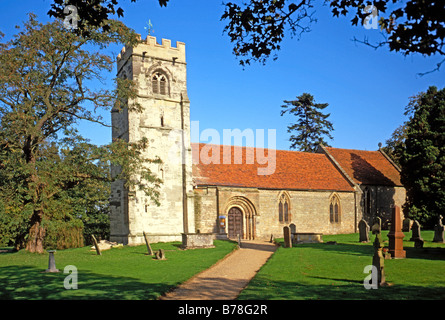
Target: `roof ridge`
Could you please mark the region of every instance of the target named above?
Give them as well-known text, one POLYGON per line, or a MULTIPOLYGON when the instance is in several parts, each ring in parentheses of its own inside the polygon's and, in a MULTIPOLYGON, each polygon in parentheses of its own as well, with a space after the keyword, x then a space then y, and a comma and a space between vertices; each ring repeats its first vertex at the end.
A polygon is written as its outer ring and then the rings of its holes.
POLYGON ((328 147, 325 146, 325 148, 329 149, 342 150, 354 151, 367 152, 379 152, 379 150, 366 150, 356 149, 344 148, 328 147))
POLYGON ((282 152, 286 152, 302 154, 315 155, 320 155, 320 153, 314 152, 301 151, 293 150, 288 150, 278 149, 268 148, 262 147, 264 148, 259 147, 243 146, 220 144, 196 142, 191 142, 191 145, 197 145, 201 146, 202 145, 206 145, 222 147, 233 147, 247 149, 253 149, 268 150, 272 150, 282 152))

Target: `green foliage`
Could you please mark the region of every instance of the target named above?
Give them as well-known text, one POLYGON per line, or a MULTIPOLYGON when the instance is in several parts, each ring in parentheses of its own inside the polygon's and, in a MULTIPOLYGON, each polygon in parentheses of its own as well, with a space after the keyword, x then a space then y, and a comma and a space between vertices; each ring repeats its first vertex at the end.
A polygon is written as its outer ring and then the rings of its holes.
MULTIPOLYGON (((30 251, 43 252, 43 246, 62 247, 83 245, 82 228, 86 225, 86 239, 93 232, 99 231, 94 227, 95 221, 104 225, 109 192, 109 184, 114 179, 125 179, 129 189, 140 188, 157 203, 157 188, 161 182, 142 164, 160 161, 141 156, 147 145, 147 139, 132 144, 118 139, 107 145, 101 146, 94 145, 79 134, 76 127, 79 121, 87 121, 108 126, 103 120, 99 111, 121 110, 128 107, 127 101, 136 95, 134 83, 130 80, 115 80, 115 90, 109 90, 102 75, 113 68, 112 58, 103 53, 103 49, 114 43, 134 43, 136 34, 120 22, 106 20, 107 32, 95 27, 88 26, 88 37, 83 37, 66 29, 60 20, 45 24, 39 23, 31 13, 29 19, 11 41, 0 43, 0 211, 1 243, 13 242, 17 249, 25 248, 30 251), (121 167, 118 175, 112 177, 110 170, 111 165, 121 167), (102 82, 100 87, 91 83, 98 80, 102 82)), ((130 112, 142 112, 142 107, 137 104, 131 104, 130 112)), ((99 235, 107 236, 105 228, 99 235)))
MULTIPOLYGON (((48 13, 50 16, 64 20, 70 12, 65 9, 69 4, 75 6, 78 17, 76 33, 89 37, 90 35, 90 27, 102 28, 103 32, 110 32, 110 27, 105 22, 111 19, 111 15, 117 14, 119 18, 123 16, 124 11, 122 7, 118 6, 118 0, 68 0, 70 1, 62 0, 54 0, 48 13)), ((160 6, 166 6, 169 0, 159 0, 160 6)), ((131 2, 136 2, 136 0, 131 0, 131 2)))
POLYGON ((405 143, 406 147, 401 158, 402 169, 401 178, 407 193, 407 200, 404 206, 404 215, 417 220, 426 228, 433 226, 439 216, 445 212, 445 89, 439 90, 435 87, 430 87, 427 92, 417 96, 411 103, 413 115, 407 124, 406 139, 405 143))
MULTIPOLYGON (((250 64, 251 60, 264 63, 272 53, 279 50, 287 30, 292 36, 310 31, 311 24, 315 21, 315 1, 311 0, 286 1, 282 0, 253 0, 248 2, 232 1, 225 3, 225 10, 221 20, 227 20, 226 31, 234 45, 233 52, 240 59, 240 65, 250 64)), ((428 1, 414 0, 406 1, 384 0, 377 1, 361 0, 348 1, 342 0, 331 0, 326 2, 331 7, 331 11, 334 17, 352 15, 351 24, 355 25, 362 24, 371 12, 364 9, 372 4, 378 13, 380 27, 387 40, 376 44, 371 44, 366 39, 362 42, 375 48, 384 46, 388 46, 390 51, 400 52, 404 55, 419 53, 425 55, 445 55, 443 50, 444 40, 445 7, 438 1, 428 1)), ((444 60, 436 67, 439 69, 444 60)))
POLYGON ((382 149, 394 162, 396 165, 401 166, 400 161, 404 151, 405 147, 406 131, 407 127, 406 123, 399 126, 391 135, 390 139, 386 140, 386 145, 382 149))
POLYGON ((324 109, 328 106, 327 102, 323 104, 315 103, 313 96, 307 93, 304 93, 292 101, 283 101, 287 104, 281 106, 285 109, 280 112, 282 116, 287 112, 297 117, 297 122, 288 126, 288 133, 296 132, 298 135, 292 134, 290 138, 291 144, 290 149, 296 149, 297 148, 301 151, 313 152, 317 150, 319 143, 328 146, 325 137, 333 139, 330 133, 334 129, 332 123, 326 119, 331 115, 329 114, 324 114, 320 111, 324 109))

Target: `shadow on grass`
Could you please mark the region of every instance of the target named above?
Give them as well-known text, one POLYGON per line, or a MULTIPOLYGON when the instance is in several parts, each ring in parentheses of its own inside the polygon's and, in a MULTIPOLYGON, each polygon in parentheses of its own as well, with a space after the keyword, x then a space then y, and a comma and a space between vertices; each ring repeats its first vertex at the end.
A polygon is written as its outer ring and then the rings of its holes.
MULTIPOLYGON (((298 244, 293 246, 293 248, 308 248, 321 250, 333 252, 350 255, 360 255, 364 256, 373 257, 374 252, 373 244, 371 240, 369 243, 359 243, 355 244, 351 243, 339 243, 335 244, 319 243, 314 243, 298 244)), ((419 248, 409 247, 405 245, 404 249, 406 252, 406 257, 409 259, 416 259, 439 260, 445 260, 445 248, 441 247, 429 247, 419 248)), ((385 241, 385 247, 388 247, 388 243, 385 241)), ((430 245, 435 243, 431 243, 430 245)))
POLYGON ((78 270, 78 289, 67 290, 64 286, 64 279, 71 274, 64 274, 62 269, 60 273, 44 273, 42 269, 38 269, 32 266, 8 266, 0 268, 0 281, 2 284, 0 288, 0 300, 58 300, 69 299, 82 300, 86 299, 93 300, 143 300, 153 300, 173 287, 172 285, 157 283, 144 283, 129 277, 122 276, 116 277, 99 274, 88 271, 84 271, 78 270))
POLYGON ((383 300, 441 300, 445 299, 445 291, 441 288, 428 288, 419 286, 407 285, 394 285, 386 287, 381 287, 377 289, 365 289, 362 281, 344 279, 326 278, 322 277, 320 281, 331 281, 331 284, 311 284, 300 282, 278 281, 267 281, 267 288, 256 286, 250 287, 241 293, 238 300, 255 300, 259 299, 264 300, 383 300))

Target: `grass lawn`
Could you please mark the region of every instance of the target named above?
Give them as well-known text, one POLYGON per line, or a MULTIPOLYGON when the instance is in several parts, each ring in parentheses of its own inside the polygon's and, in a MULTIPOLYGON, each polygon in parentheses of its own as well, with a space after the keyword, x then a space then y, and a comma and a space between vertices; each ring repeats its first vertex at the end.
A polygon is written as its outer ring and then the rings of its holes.
MULTIPOLYGON (((390 259, 384 261, 386 280, 391 286, 367 290, 363 286, 364 279, 368 274, 363 273, 365 266, 372 263, 374 235, 370 235, 371 243, 358 243, 358 234, 323 236, 324 243, 296 245, 292 248, 279 248, 240 295, 240 300, 253 299, 267 300, 272 299, 289 300, 312 299, 329 300, 350 299, 389 299, 394 300, 445 299, 445 244, 432 243, 434 231, 422 231, 421 235, 425 242, 424 249, 416 249, 413 242, 408 241, 411 237, 411 232, 405 232, 404 247, 408 259, 390 259), (327 241, 336 241, 337 245, 326 244, 327 241)), ((383 239, 387 240, 387 231, 383 231, 383 239)))
POLYGON ((56 251, 55 256, 56 267, 62 272, 56 273, 42 273, 48 266, 48 253, 42 254, 32 254, 23 250, 18 252, 10 253, 0 253, 0 299, 28 300, 51 299, 103 299, 128 300, 155 299, 167 291, 214 264, 235 248, 236 242, 214 240, 215 248, 187 250, 179 250, 180 242, 174 243, 158 243, 152 244, 152 249, 156 251, 162 248, 165 252, 167 260, 156 260, 144 254, 148 251, 145 245, 133 247, 126 246, 103 251, 100 257, 88 247, 56 251), (69 275, 62 273, 67 265, 74 265, 78 272, 78 290, 66 290, 64 286, 64 279, 69 275))

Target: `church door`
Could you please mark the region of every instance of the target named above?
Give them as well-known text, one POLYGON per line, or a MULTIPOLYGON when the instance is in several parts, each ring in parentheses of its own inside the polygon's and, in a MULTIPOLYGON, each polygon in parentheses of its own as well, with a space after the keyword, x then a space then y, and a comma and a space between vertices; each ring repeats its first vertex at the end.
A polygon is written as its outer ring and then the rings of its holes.
POLYGON ((242 211, 238 208, 237 207, 233 207, 229 210, 228 217, 228 237, 231 238, 236 238, 238 234, 243 238, 243 215, 242 211))

